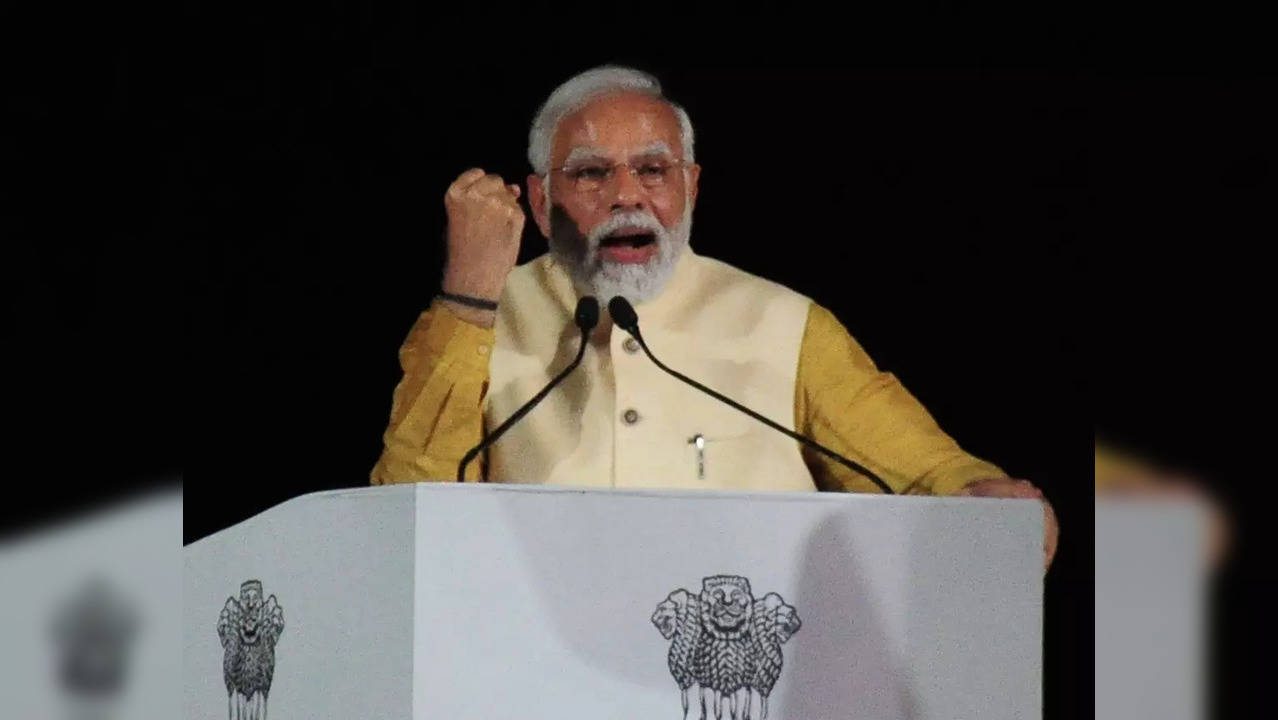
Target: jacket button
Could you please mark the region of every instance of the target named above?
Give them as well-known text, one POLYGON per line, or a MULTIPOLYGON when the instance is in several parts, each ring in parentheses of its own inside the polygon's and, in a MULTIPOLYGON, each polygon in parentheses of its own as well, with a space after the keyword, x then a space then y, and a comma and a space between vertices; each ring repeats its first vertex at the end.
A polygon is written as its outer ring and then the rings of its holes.
POLYGON ((632 354, 638 352, 640 348, 639 344, 635 338, 629 337, 623 343, 623 347, 625 351, 632 354))
POLYGON ((639 413, 634 409, 628 409, 624 411, 622 418, 626 425, 633 425, 639 421, 639 413))

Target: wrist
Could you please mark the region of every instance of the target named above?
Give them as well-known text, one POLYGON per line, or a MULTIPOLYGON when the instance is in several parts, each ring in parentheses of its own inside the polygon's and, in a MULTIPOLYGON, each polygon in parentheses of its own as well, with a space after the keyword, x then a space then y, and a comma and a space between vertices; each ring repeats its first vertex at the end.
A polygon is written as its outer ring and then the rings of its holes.
POLYGON ((484 329, 491 329, 495 326, 496 312, 491 310, 482 309, 461 304, 442 297, 436 297, 435 302, 445 307, 448 312, 465 322, 484 329))
POLYGON ((504 277, 497 279, 481 277, 446 269, 441 284, 440 289, 444 292, 457 295, 466 296, 496 302, 501 295, 504 285, 504 277))
POLYGON ((454 294, 442 289, 437 295, 442 299, 464 306, 491 311, 496 311, 498 308, 498 301, 467 295, 454 294))

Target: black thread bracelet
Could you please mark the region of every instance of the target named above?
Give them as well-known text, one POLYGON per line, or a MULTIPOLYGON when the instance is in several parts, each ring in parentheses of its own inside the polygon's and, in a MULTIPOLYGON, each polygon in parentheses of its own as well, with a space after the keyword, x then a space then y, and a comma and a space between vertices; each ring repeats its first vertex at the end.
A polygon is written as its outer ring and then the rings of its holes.
POLYGON ((466 306, 485 310, 496 311, 498 308, 498 302, 476 297, 451 293, 440 291, 438 297, 466 306))

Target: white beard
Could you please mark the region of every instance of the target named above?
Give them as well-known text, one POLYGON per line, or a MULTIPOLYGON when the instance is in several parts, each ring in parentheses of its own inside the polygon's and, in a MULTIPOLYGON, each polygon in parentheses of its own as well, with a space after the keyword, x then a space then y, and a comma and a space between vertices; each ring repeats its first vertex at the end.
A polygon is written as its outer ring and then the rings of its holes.
POLYGON ((692 208, 691 202, 686 202, 683 217, 673 228, 666 229, 653 215, 645 213, 619 213, 595 228, 587 238, 587 248, 584 260, 578 263, 553 241, 549 244, 553 254, 569 272, 579 294, 595 296, 602 306, 619 294, 635 305, 655 298, 665 288, 673 274, 677 263, 690 239, 692 208), (601 239, 620 227, 641 227, 653 233, 657 248, 653 257, 643 264, 621 263, 598 259, 598 250, 601 239))

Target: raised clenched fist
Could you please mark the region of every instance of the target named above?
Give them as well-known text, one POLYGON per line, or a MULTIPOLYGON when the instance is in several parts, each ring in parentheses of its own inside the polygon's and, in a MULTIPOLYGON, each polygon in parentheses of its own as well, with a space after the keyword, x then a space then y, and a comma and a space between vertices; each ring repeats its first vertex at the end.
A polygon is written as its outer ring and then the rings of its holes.
POLYGON ((505 183, 501 177, 476 168, 463 173, 449 186, 444 200, 447 213, 447 258, 442 287, 447 292, 497 300, 501 294, 507 276, 517 259, 525 215, 519 204, 520 190, 518 185, 505 183))

